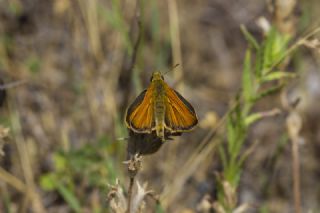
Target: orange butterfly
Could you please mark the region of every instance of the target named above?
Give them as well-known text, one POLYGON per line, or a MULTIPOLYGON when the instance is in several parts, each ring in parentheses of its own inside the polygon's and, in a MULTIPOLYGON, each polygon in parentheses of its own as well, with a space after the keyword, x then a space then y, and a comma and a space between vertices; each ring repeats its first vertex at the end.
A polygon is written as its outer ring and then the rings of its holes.
POLYGON ((176 91, 168 86, 160 72, 156 70, 152 75, 149 87, 140 94, 129 107, 127 110, 125 118, 125 122, 128 128, 137 133, 152 133, 154 130, 156 134, 163 142, 167 137, 169 135, 177 135, 190 130, 197 125, 198 121, 195 111, 191 104, 187 101, 176 91))

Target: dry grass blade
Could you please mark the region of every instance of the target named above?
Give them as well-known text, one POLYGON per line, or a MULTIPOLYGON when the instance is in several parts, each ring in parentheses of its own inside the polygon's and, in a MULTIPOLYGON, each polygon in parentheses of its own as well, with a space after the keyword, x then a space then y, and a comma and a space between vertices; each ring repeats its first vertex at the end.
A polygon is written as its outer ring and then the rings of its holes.
POLYGON ((180 66, 176 67, 176 69, 174 73, 174 77, 176 81, 178 84, 177 86, 178 90, 182 91, 183 89, 182 79, 183 77, 183 65, 181 49, 180 31, 179 28, 179 16, 177 2, 176 0, 168 0, 169 18, 171 42, 172 46, 173 64, 180 64, 180 66))
POLYGON ((2 168, 0 166, 0 180, 4 181, 4 182, 9 184, 11 186, 17 190, 22 193, 26 193, 27 191, 27 189, 24 183, 13 175, 8 172, 2 168))
POLYGON ((99 27, 98 8, 98 4, 97 0, 88 1, 78 0, 85 22, 87 30, 89 36, 89 40, 91 48, 92 51, 94 55, 98 60, 102 58, 101 40, 99 31, 99 27))
MULTIPOLYGON (((26 202, 30 199, 31 199, 33 210, 36 212, 45 212, 45 209, 38 193, 37 194, 37 189, 36 184, 34 180, 34 176, 33 171, 30 160, 30 156, 28 151, 28 147, 21 132, 21 126, 19 118, 20 118, 19 114, 19 110, 14 102, 9 103, 10 107, 8 108, 12 109, 11 116, 12 130, 14 135, 14 139, 18 152, 22 169, 26 183, 26 185, 25 189, 28 193, 25 193, 25 198, 26 202)), ((21 184, 19 184, 18 183, 20 190, 21 188, 21 184)), ((17 180, 15 183, 17 184, 17 180)))

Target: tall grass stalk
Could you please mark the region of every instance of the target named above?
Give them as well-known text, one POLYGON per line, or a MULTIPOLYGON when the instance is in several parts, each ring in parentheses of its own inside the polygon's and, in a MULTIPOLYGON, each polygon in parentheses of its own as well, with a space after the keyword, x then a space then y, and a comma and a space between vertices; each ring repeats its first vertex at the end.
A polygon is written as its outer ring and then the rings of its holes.
POLYGON ((235 102, 235 106, 227 117, 226 132, 227 130, 227 143, 219 145, 219 153, 223 166, 223 171, 221 177, 219 177, 218 199, 215 205, 216 209, 222 209, 226 212, 231 212, 235 210, 238 204, 236 191, 237 192, 244 163, 248 155, 243 152, 243 148, 250 126, 257 121, 263 118, 275 115, 279 113, 279 109, 271 109, 265 112, 253 112, 252 108, 260 99, 277 92, 283 87, 288 79, 295 77, 295 74, 283 70, 279 70, 277 65, 284 61, 287 55, 292 52, 288 46, 290 38, 282 35, 274 28, 270 29, 262 43, 257 42, 253 36, 242 26, 242 30, 249 43, 245 56, 244 61, 242 77, 242 89, 237 96, 235 102), (270 82, 275 82, 269 87, 270 82))

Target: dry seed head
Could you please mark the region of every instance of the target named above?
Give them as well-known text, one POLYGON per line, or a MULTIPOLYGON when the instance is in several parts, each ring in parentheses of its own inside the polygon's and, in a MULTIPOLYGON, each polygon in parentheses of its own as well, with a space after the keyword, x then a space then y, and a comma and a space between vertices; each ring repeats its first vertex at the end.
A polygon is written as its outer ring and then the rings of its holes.
POLYGON ((137 188, 137 189, 135 193, 133 195, 135 196, 132 199, 131 207, 130 208, 134 213, 137 212, 145 212, 143 211, 145 208, 145 202, 144 200, 146 196, 152 192, 151 190, 147 190, 147 183, 145 183, 141 186, 139 182, 138 181, 136 182, 137 188))
POLYGON ((130 160, 123 162, 123 163, 128 165, 128 170, 130 178, 131 177, 135 177, 137 173, 138 173, 141 168, 142 155, 141 157, 139 154, 135 154, 130 160))
POLYGON ((124 195, 123 191, 119 183, 119 182, 118 178, 115 185, 109 185, 110 189, 110 190, 107 196, 107 200, 109 204, 111 209, 116 213, 125 213, 127 204, 127 200, 124 195))

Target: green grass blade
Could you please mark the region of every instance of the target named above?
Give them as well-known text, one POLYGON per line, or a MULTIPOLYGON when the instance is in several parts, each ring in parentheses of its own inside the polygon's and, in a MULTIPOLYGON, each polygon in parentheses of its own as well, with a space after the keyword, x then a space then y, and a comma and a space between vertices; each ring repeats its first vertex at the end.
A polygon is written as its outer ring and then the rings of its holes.
POLYGON ((74 193, 67 188, 63 185, 61 184, 57 184, 57 189, 61 195, 64 199, 75 212, 81 212, 81 208, 79 200, 77 198, 74 193))
POLYGON ((260 47, 257 41, 256 40, 247 29, 244 25, 241 25, 240 28, 244 36, 249 43, 254 49, 258 50, 260 47))
POLYGON ((249 102, 253 94, 253 81, 251 71, 251 51, 248 49, 246 52, 244 63, 243 75, 242 78, 243 92, 243 96, 246 102, 249 102))

